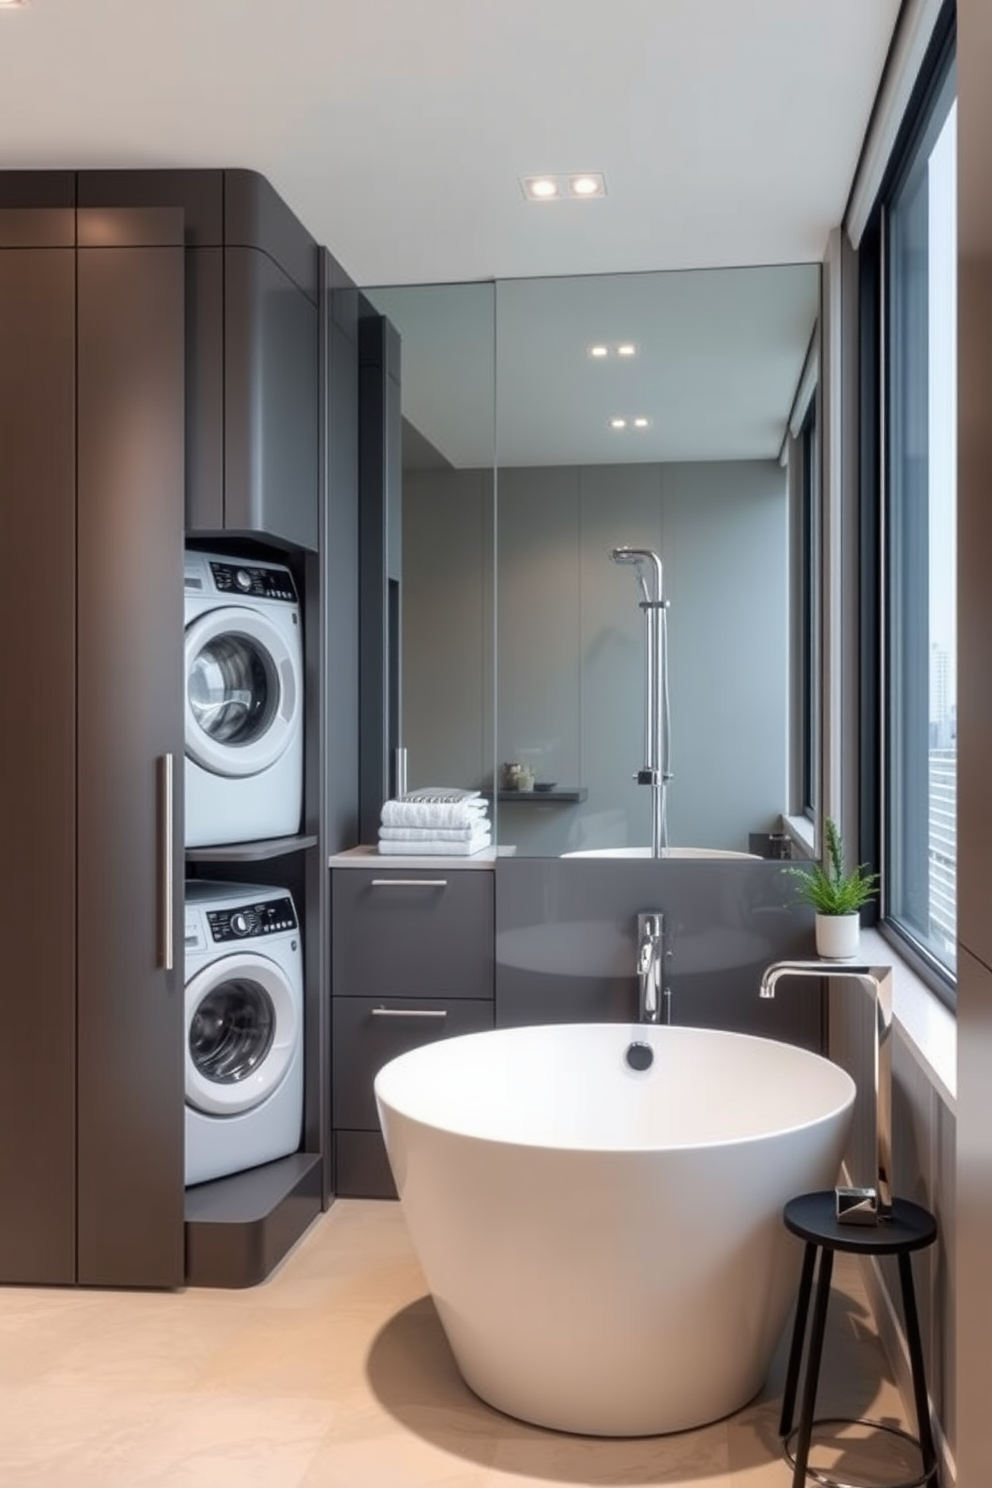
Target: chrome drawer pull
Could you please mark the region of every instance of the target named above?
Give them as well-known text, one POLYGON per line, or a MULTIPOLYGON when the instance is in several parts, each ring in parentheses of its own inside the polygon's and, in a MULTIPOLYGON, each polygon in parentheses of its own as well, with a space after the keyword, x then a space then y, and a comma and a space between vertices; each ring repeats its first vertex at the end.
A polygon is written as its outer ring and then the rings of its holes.
POLYGON ((393 887, 397 886, 404 887, 446 887, 448 882, 446 879, 408 879, 393 878, 389 879, 371 879, 371 887, 393 887))
POLYGON ((433 1010, 376 1007, 371 1010, 372 1016, 377 1017, 423 1018, 444 1019, 447 1015, 447 1009, 433 1010))

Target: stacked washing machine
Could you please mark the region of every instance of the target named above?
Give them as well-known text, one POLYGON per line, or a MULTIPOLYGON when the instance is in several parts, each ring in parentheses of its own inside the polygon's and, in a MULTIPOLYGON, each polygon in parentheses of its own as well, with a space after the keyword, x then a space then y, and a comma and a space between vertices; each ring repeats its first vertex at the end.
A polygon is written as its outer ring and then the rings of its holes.
MULTIPOLYGON (((186 1184, 190 1185, 229 1175, 292 1153, 300 1146, 303 1112, 303 961, 299 923, 292 897, 284 887, 194 880, 186 884, 185 951, 186 1184)), ((188 550, 185 561, 185 839, 187 847, 208 848, 296 834, 300 829, 303 783, 303 656, 299 606, 291 570, 272 562, 188 550)))

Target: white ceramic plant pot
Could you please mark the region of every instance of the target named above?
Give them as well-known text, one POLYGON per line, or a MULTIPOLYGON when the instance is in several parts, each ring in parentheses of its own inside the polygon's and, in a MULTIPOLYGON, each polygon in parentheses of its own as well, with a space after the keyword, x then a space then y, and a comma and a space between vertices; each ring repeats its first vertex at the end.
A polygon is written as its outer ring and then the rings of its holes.
POLYGON ((858 913, 839 915, 829 915, 817 913, 815 917, 815 938, 817 954, 823 959, 851 959, 857 956, 860 942, 860 918, 858 913))

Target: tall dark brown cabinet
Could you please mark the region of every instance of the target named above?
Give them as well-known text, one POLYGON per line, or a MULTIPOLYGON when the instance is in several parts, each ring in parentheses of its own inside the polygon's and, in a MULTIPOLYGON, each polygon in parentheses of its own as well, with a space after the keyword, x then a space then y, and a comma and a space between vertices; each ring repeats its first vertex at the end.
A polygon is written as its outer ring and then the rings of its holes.
POLYGON ((35 207, 0 207, 0 464, 5 582, 0 587, 7 699, 0 781, 5 847, 0 923, 7 952, 0 991, 2 1120, 0 1124, 0 1280, 150 1286, 181 1285, 184 1275, 183 1192, 181 850, 184 341, 183 222, 175 210, 75 211, 72 178, 53 175, 37 185, 35 207))
POLYGON ((0 808, 5 850, 0 877, 0 927, 7 945, 0 990, 0 1282, 142 1286, 244 1286, 264 1278, 333 1195, 329 1098, 329 852, 352 845, 358 816, 358 290, 259 174, 244 170, 0 172, 0 600, 7 706, 0 738, 0 808), (305 785, 300 834, 275 841, 184 849, 183 552, 189 545, 276 558, 290 565, 302 600, 305 656, 305 785), (187 876, 278 884, 292 892, 302 921, 304 956, 305 1106, 301 1150, 279 1161, 185 1190, 183 890, 187 876))

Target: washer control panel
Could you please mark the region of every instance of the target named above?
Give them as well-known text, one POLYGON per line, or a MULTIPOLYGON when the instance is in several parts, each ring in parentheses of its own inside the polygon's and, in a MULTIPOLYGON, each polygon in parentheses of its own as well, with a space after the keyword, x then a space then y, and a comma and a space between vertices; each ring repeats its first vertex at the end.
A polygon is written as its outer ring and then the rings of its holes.
POLYGON ((212 940, 219 943, 250 939, 295 930, 298 926, 292 899, 288 897, 263 901, 231 909, 207 911, 207 916, 212 940))
POLYGON ((217 592, 271 600, 282 600, 295 603, 297 598, 291 574, 286 569, 257 566, 247 562, 243 564, 213 561, 209 564, 217 592))

